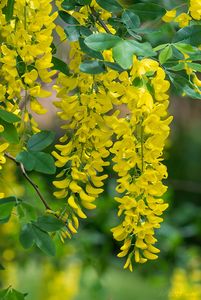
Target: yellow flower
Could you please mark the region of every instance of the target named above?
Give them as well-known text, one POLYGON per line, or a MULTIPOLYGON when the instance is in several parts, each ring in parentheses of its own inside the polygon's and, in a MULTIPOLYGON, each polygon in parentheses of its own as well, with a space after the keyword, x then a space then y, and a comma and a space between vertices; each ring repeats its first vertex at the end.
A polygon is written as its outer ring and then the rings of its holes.
POLYGON ((163 21, 166 22, 170 22, 174 21, 174 20, 176 16, 176 10, 174 9, 172 10, 166 11, 166 13, 162 18, 163 21))
POLYGON ((175 22, 178 22, 179 23, 179 27, 183 28, 184 27, 188 26, 191 19, 192 19, 189 15, 185 13, 182 13, 176 17, 175 22))

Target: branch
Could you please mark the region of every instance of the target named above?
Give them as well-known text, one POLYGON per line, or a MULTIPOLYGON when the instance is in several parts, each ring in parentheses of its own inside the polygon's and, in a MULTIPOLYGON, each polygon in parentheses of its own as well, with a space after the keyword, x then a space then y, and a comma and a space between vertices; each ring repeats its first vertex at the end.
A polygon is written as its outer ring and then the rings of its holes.
POLYGON ((14 162, 15 162, 16 165, 20 167, 21 170, 23 175, 26 179, 32 186, 38 195, 43 204, 47 210, 52 210, 42 195, 37 184, 36 185, 28 175, 25 170, 24 165, 20 162, 17 161, 15 157, 14 158, 11 154, 7 153, 3 154, 8 158, 14 162))
POLYGON ((112 34, 111 32, 103 20, 100 18, 99 13, 97 13, 95 9, 93 8, 95 7, 90 7, 92 14, 96 19, 98 22, 104 29, 107 33, 112 34))

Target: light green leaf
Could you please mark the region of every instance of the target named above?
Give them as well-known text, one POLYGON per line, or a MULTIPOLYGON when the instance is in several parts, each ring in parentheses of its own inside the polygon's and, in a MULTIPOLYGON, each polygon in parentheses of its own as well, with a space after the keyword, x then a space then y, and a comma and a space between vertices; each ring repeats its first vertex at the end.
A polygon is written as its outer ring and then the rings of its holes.
POLYGON ((159 60, 160 64, 163 64, 167 61, 172 57, 172 49, 171 45, 169 45, 163 49, 160 53, 159 56, 159 60))
POLYGON ((133 12, 129 10, 125 10, 122 15, 121 19, 124 24, 125 24, 128 29, 135 29, 139 27, 140 25, 140 18, 133 12))
POLYGON ((122 39, 119 37, 111 34, 105 33, 95 33, 85 38, 85 44, 90 48, 96 51, 101 51, 115 47, 122 39))

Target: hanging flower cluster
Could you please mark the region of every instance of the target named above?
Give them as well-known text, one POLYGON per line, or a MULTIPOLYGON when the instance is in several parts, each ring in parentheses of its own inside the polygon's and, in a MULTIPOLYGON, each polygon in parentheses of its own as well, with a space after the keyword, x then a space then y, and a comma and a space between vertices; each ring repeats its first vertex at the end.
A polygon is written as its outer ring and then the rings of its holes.
MULTIPOLYGON (((173 118, 167 116, 169 82, 165 78, 165 73, 156 61, 149 59, 138 60, 135 56, 131 70, 120 73, 109 69, 104 73, 97 75, 81 73, 78 67, 83 58, 77 42, 72 42, 70 53, 70 69, 74 75, 68 76, 60 73, 56 88, 59 101, 54 104, 60 109, 59 115, 61 119, 66 121, 62 127, 66 132, 60 140, 61 144, 57 145, 53 155, 57 159, 56 166, 63 168, 53 183, 59 190, 54 193, 57 198, 65 198, 67 202, 65 218, 69 229, 68 236, 72 233, 76 233, 78 226, 78 217, 85 218, 84 208, 89 209, 95 208, 94 201, 102 191, 103 181, 108 176, 101 174, 109 163, 106 159, 111 153, 113 164, 113 169, 118 175, 118 181, 117 192, 122 195, 114 199, 120 203, 118 216, 122 218, 121 224, 112 229, 114 237, 117 241, 123 241, 122 250, 118 256, 122 257, 128 255, 125 268, 129 267, 131 271, 134 260, 139 263, 143 263, 150 259, 156 259, 159 250, 153 246, 156 242, 155 229, 159 228, 162 221, 161 215, 168 205, 164 203, 161 197, 167 189, 161 182, 167 175, 166 167, 161 163, 163 150, 165 141, 169 134, 169 124, 173 118), (120 117, 123 106, 127 113, 127 116, 120 117)), ((106 57, 111 57, 110 50, 103 53, 106 57)))
POLYGON ((174 9, 167 11, 163 18, 162 18, 164 22, 177 22, 179 26, 180 27, 182 28, 188 26, 190 22, 192 19, 196 20, 200 20, 201 18, 201 1, 199 0, 190 0, 189 9, 188 13, 183 12, 178 14, 176 9, 174 9))
POLYGON ((39 80, 46 83, 51 81, 51 76, 55 74, 54 70, 50 71, 48 70, 52 65, 51 42, 52 44, 52 30, 55 28, 54 21, 58 13, 52 13, 52 6, 50 0, 20 0, 14 2, 13 15, 11 19, 7 20, 3 10, 7 8, 7 1, 3 1, 0 5, 0 30, 1 34, 0 57, 1 70, 0 73, 1 83, 0 87, 1 95, 0 101, 4 103, 10 110, 15 111, 16 107, 12 104, 13 100, 19 104, 20 100, 24 99, 24 104, 25 108, 30 100, 31 109, 37 113, 45 113, 46 111, 37 100, 37 97, 48 97, 51 93, 42 89, 39 80))

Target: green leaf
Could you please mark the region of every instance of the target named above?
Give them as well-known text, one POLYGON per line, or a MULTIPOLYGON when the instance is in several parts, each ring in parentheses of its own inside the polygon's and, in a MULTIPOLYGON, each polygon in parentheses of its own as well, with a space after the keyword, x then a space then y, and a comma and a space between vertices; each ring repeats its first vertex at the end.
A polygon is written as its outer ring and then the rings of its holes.
POLYGON ((37 246, 39 248, 45 253, 51 256, 54 256, 56 253, 55 245, 50 237, 47 232, 43 231, 40 229, 33 223, 32 226, 33 233, 34 235, 34 239, 37 246))
POLYGON ((136 54, 138 56, 148 57, 155 56, 156 54, 156 52, 154 52, 150 43, 148 42, 141 43, 137 41, 133 40, 129 40, 128 42, 130 46, 133 50, 133 54, 136 54))
POLYGON ((177 43, 172 45, 179 50, 181 52, 187 53, 190 54, 195 53, 200 50, 196 49, 198 48, 192 46, 188 44, 182 43, 177 43))
POLYGON ((72 10, 76 7, 77 3, 76 1, 72 0, 64 0, 61 5, 61 7, 65 10, 72 10))
POLYGON ((104 72, 105 71, 105 67, 103 62, 94 60, 92 61, 84 61, 84 62, 80 64, 80 71, 84 73, 93 74, 99 74, 104 72))
POLYGON ((32 171, 34 169, 35 163, 35 158, 33 154, 27 151, 23 151, 21 152, 17 155, 16 160, 17 162, 21 162, 26 170, 28 171, 32 171))
POLYGON ((110 62, 104 61, 105 66, 119 72, 123 72, 124 70, 119 64, 112 62, 110 62))
POLYGON ((16 197, 12 196, 4 198, 2 198, 0 200, 0 208, 2 204, 13 203, 14 205, 18 203, 16 202, 19 201, 16 197))
POLYGON ((83 6, 85 5, 89 5, 90 4, 92 0, 77 0, 77 3, 83 6))
POLYGON ((129 7, 129 10, 131 10, 140 17, 141 21, 145 21, 150 20, 148 19, 154 20, 161 17, 165 14, 166 10, 163 7, 153 3, 137 3, 139 4, 135 4, 129 7))
POLYGON ((118 13, 118 12, 122 11, 123 8, 121 6, 116 0, 96 0, 96 1, 99 5, 101 7, 106 10, 110 12, 118 13))
POLYGON ((59 71, 66 75, 69 75, 69 69, 67 64, 63 61, 58 58, 53 56, 52 58, 52 62, 53 64, 52 69, 55 70, 59 71))
POLYGON ((9 287, 10 288, 8 288, 4 290, 0 291, 0 299, 3 300, 24 300, 26 296, 26 294, 23 294, 16 290, 9 287))
POLYGON ((13 144, 17 144, 19 143, 19 139, 17 131, 14 125, 10 123, 3 121, 5 120, 0 119, 0 124, 3 125, 4 129, 4 131, 0 133, 0 137, 2 137, 8 141, 9 143, 13 144))
POLYGON ((20 242, 25 249, 31 248, 34 244, 34 239, 35 237, 33 232, 32 225, 30 224, 25 224, 22 228, 22 230, 21 230, 19 238, 20 242))
POLYGON ((27 202, 23 201, 21 205, 24 211, 26 217, 26 221, 27 219, 30 220, 36 220, 37 216, 37 207, 36 207, 31 204, 27 202))
POLYGON ((133 50, 128 41, 123 40, 117 44, 113 49, 113 57, 118 64, 124 69, 127 69, 131 67, 132 66, 133 58, 133 50), (126 52, 125 50, 126 48, 126 52))
POLYGON ((49 174, 54 174, 56 171, 55 163, 53 158, 50 154, 42 152, 35 152, 31 155, 35 158, 35 161, 34 170, 40 172, 40 173, 49 174))
POLYGON ((190 83, 188 79, 178 74, 176 74, 168 72, 169 73, 167 73, 171 81, 175 87, 177 92, 179 92, 181 94, 185 93, 188 96, 195 99, 201 99, 201 94, 200 94, 194 90, 194 86, 190 83))
POLYGON ((154 48, 153 47, 153 51, 159 51, 163 49, 170 44, 166 43, 166 44, 162 44, 157 46, 154 48))
POLYGON ((59 15, 60 17, 65 23, 73 25, 80 25, 80 23, 72 16, 71 15, 64 11, 59 11, 59 15))
POLYGON ((64 225, 62 221, 58 220, 55 216, 50 215, 48 216, 42 216, 38 218, 37 222, 37 226, 43 230, 49 232, 54 232, 61 229, 64 225))
POLYGON ((187 63, 188 67, 189 67, 193 69, 193 71, 196 71, 201 72, 201 64, 195 63, 191 63, 189 62, 187 63))
POLYGON ((103 60, 103 54, 102 56, 101 52, 95 51, 91 49, 85 44, 84 39, 85 38, 79 38, 79 42, 81 50, 86 54, 91 57, 97 59, 103 60))
POLYGON ((77 41, 79 39, 80 35, 80 26, 74 25, 69 25, 64 28, 64 32, 65 32, 67 36, 69 41, 77 41))
POLYGON ((13 15, 14 7, 15 0, 8 0, 7 3, 7 4, 3 10, 4 15, 5 13, 6 21, 8 22, 12 19, 13 15))
POLYGON ((28 141, 27 146, 28 150, 33 151, 40 151, 46 148, 53 143, 53 142, 55 138, 55 133, 51 131, 42 131, 38 133, 33 135, 28 141))
POLYGON ((33 170, 37 171, 41 173, 48 174, 54 174, 56 170, 53 157, 50 154, 42 152, 33 152, 23 151, 19 153, 16 158, 17 161, 22 163, 27 171, 31 171, 33 170))
POLYGON ((4 224, 5 220, 7 222, 9 219, 11 215, 13 208, 15 205, 16 204, 11 202, 9 203, 5 203, 0 205, 0 219, 4 224))
POLYGON ((174 36, 173 42, 179 42, 192 45, 193 46, 199 46, 201 43, 201 25, 193 25, 191 26, 190 26, 183 28, 176 32, 176 33, 174 36))
POLYGON ((4 266, 0 263, 0 271, 1 271, 5 270, 4 266))
POLYGON ((5 110, 0 109, 0 118, 7 122, 8 123, 13 123, 21 121, 21 119, 16 115, 12 113, 5 110))
POLYGON ((163 64, 172 57, 172 49, 171 45, 169 45, 166 47, 160 52, 159 56, 159 60, 160 64, 163 64))
POLYGON ((122 15, 121 19, 124 24, 125 24, 128 29, 135 29, 139 27, 140 25, 140 18, 133 12, 129 10, 125 10, 122 15))
POLYGON ((25 74, 26 70, 26 65, 25 63, 20 56, 19 54, 16 58, 16 64, 17 62, 16 66, 19 76, 21 77, 25 74))
POLYGON ((85 38, 85 44, 90 48, 96 51, 102 51, 108 49, 110 49, 117 45, 122 39, 119 37, 111 34, 105 33, 95 33, 85 38))
POLYGON ((127 69, 131 67, 133 62, 133 56, 134 54, 138 56, 147 56, 145 57, 152 56, 153 56, 157 53, 153 52, 151 45, 148 42, 144 43, 140 43, 136 41, 132 40, 121 40, 113 49, 113 56, 116 61, 122 68, 127 69), (126 48, 126 52, 125 50, 126 48))

